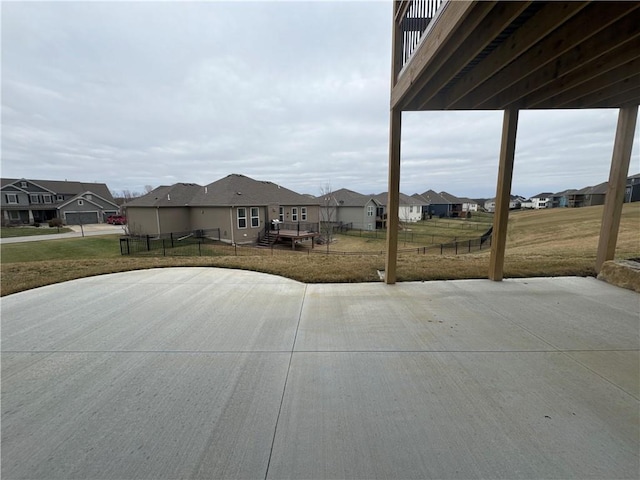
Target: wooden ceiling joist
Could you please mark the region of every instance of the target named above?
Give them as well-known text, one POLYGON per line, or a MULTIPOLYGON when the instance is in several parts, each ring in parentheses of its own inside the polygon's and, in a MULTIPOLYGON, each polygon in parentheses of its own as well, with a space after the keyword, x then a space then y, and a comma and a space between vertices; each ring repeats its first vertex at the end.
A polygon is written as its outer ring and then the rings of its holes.
POLYGON ((530 2, 482 2, 474 12, 465 19, 460 28, 470 33, 465 39, 461 38, 455 47, 456 55, 451 55, 449 50, 439 52, 430 64, 429 69, 423 72, 419 82, 414 80, 411 87, 411 92, 403 98, 402 105, 411 105, 416 97, 420 96, 419 100, 424 103, 431 99, 425 95, 433 95, 446 85, 470 62, 476 57, 527 8, 532 4, 530 2))
MULTIPOLYGON (((588 2, 570 2, 562 5, 562 15, 558 15, 558 6, 546 4, 524 25, 510 36, 474 68, 462 74, 447 90, 438 101, 433 102, 438 109, 452 108, 467 93, 490 78, 498 71, 531 48, 542 36, 546 36, 576 14, 586 6, 588 2)), ((418 109, 424 109, 424 102, 418 105, 418 109)))
POLYGON ((640 57, 640 2, 506 2, 448 2, 436 30, 429 32, 429 41, 420 45, 392 88, 391 106, 405 111, 525 108, 588 108, 588 95, 585 91, 585 82, 598 93, 593 97, 594 107, 605 94, 606 85, 599 85, 597 78, 604 83, 611 82, 614 77, 603 75, 612 70, 624 75, 609 86, 640 73, 634 59, 640 57), (456 35, 445 30, 453 18, 456 35), (554 103, 555 96, 562 100, 561 104, 554 103), (577 99, 575 107, 570 100, 577 99), (618 70, 626 65, 626 71, 618 70))

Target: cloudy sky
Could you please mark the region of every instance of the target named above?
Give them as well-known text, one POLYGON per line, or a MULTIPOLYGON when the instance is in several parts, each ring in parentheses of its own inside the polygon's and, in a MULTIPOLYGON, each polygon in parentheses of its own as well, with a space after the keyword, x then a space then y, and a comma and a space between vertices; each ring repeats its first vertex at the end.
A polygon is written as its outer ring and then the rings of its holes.
MULTIPOLYGON (((105 182, 113 192, 184 182, 207 184, 234 172, 262 180, 269 180, 302 193, 319 194, 323 185, 368 193, 387 191, 391 2, 283 2, 1 2, 2 51, 2 177, 105 182)), ((502 117, 501 112, 423 112, 403 114, 401 189, 407 195, 432 189, 470 197, 494 197, 502 117)), ((512 192, 526 196, 596 184, 607 180, 617 118, 616 110, 524 112, 520 116, 512 192)), ((637 130, 630 174, 640 172, 637 130)))

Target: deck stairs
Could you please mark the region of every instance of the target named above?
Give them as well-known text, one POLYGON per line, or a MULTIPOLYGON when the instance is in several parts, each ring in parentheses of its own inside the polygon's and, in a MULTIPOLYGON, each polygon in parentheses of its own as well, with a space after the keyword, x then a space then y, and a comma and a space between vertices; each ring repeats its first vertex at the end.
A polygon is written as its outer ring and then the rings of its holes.
POLYGON ((270 247, 276 242, 277 238, 277 232, 267 231, 266 234, 261 236, 258 241, 257 246, 262 247, 270 247))

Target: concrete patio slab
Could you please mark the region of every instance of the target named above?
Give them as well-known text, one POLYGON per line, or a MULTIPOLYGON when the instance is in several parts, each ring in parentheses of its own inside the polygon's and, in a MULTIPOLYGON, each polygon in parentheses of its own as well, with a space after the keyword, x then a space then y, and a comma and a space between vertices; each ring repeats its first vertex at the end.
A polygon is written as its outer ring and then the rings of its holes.
POLYGON ((638 455, 637 401, 561 353, 534 352, 410 353, 318 353, 296 354, 293 359, 268 478, 357 478, 361 479, 422 478, 633 478, 637 473, 637 462, 628 461, 638 455))
POLYGON ((214 268, 172 268, 114 274, 52 285, 2 298, 2 479, 345 478, 637 478, 640 470, 640 294, 588 278, 517 279, 497 283, 484 280, 400 283, 308 285, 271 275, 214 268))
POLYGON ((217 353, 191 355, 160 352, 92 352, 76 353, 61 352, 46 354, 3 353, 2 392, 2 479, 164 479, 187 478, 263 478, 267 465, 289 360, 287 353, 259 354, 217 353), (17 357, 30 357, 30 365, 20 369, 16 363, 17 357), (10 367, 5 365, 5 356, 9 358, 10 367))

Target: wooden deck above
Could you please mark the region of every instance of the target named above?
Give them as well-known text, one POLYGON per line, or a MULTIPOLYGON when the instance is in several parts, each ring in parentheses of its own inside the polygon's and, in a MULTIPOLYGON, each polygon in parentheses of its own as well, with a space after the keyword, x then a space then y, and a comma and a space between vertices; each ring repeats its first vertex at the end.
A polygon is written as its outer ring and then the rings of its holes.
POLYGON ((478 2, 427 0, 396 2, 394 37, 395 58, 392 78, 391 107, 400 110, 469 110, 613 108, 640 103, 640 1, 555 2, 537 1, 529 2, 516 1, 478 2))

